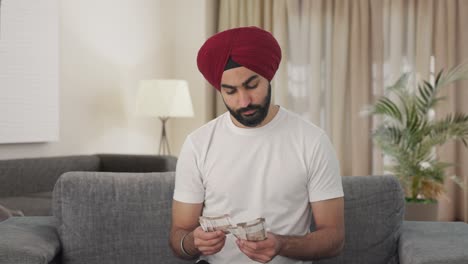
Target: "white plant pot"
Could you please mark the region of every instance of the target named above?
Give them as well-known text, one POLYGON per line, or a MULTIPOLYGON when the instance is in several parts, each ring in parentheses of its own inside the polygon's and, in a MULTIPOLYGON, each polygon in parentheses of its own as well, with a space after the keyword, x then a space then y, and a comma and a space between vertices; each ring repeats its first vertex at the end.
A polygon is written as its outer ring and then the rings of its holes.
POLYGON ((437 221, 438 211, 438 204, 436 203, 427 204, 410 202, 406 202, 405 205, 406 206, 405 211, 405 220, 410 221, 437 221))

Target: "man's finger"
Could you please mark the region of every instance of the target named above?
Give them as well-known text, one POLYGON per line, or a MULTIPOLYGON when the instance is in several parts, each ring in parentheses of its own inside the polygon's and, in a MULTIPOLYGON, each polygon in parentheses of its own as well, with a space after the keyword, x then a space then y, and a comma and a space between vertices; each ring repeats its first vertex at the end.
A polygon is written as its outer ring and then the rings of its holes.
POLYGON ((195 245, 199 247, 201 246, 205 246, 210 247, 218 244, 222 242, 227 238, 225 237, 217 237, 217 238, 206 240, 201 239, 197 239, 194 241, 195 245))
POLYGON ((199 250, 205 255, 210 255, 214 254, 218 252, 223 248, 225 243, 225 239, 219 243, 213 246, 204 246, 198 247, 198 251, 199 250))
POLYGON ((227 237, 216 237, 216 238, 205 240, 201 239, 199 240, 200 244, 200 245, 205 246, 213 246, 227 239, 225 238, 227 237))
POLYGON ((254 251, 260 251, 266 248, 269 248, 269 245, 263 241, 256 241, 258 242, 244 240, 240 240, 240 244, 244 247, 248 248, 254 251))
POLYGON ((271 257, 258 253, 247 248, 241 247, 238 248, 247 256, 251 259, 258 262, 265 263, 271 260, 271 257))
POLYGON ((240 240, 237 241, 236 241, 239 248, 240 249, 245 253, 250 256, 252 256, 257 253, 259 252, 254 249, 245 245, 244 241, 240 240))
POLYGON ((221 231, 210 232, 206 232, 202 230, 198 230, 200 231, 197 231, 197 236, 205 240, 208 240, 213 239, 219 237, 225 237, 226 235, 221 231))
POLYGON ((269 245, 269 243, 265 243, 266 241, 253 242, 242 240, 237 240, 236 242, 240 250, 246 255, 253 260, 258 261, 264 263, 271 261, 274 255, 274 251, 269 245))

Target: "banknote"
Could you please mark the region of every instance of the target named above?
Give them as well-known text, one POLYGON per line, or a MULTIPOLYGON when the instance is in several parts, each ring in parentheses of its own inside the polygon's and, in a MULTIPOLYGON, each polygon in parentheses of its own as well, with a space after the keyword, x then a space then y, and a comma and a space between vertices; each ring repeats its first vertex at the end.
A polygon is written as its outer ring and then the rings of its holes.
POLYGON ((245 238, 241 238, 250 241, 259 241, 264 240, 268 237, 267 236, 265 228, 265 219, 263 218, 257 218, 257 219, 247 222, 245 222, 237 224, 237 229, 239 229, 243 230, 241 234, 244 235, 245 233, 245 238))
POLYGON ((215 231, 220 230, 226 233, 228 233, 227 229, 232 226, 230 218, 231 217, 227 214, 223 214, 225 215, 213 217, 201 216, 200 215, 199 220, 200 224, 203 230, 207 232, 211 232, 215 231))
POLYGON ((264 218, 258 218, 254 220, 240 223, 233 225, 228 213, 223 215, 214 217, 202 216, 199 217, 199 221, 201 226, 204 231, 209 232, 220 230, 227 234, 232 234, 238 238, 251 241, 260 241, 266 239, 265 220, 264 218))

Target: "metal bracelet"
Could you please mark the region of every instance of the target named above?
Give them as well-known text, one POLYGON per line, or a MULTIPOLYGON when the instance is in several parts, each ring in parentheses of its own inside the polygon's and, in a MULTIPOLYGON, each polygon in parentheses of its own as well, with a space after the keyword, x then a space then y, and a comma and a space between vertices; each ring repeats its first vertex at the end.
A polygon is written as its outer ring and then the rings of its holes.
POLYGON ((190 232, 189 232, 185 234, 182 238, 180 242, 180 248, 182 253, 186 256, 192 258, 197 256, 195 255, 190 255, 185 249, 183 245, 184 240, 186 237, 190 232))

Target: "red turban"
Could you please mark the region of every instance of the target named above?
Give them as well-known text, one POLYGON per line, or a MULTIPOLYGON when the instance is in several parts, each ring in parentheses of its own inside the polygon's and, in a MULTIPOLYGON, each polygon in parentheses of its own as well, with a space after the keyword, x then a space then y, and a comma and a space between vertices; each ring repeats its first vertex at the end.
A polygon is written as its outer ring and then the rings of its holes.
POLYGON ((278 43, 271 33, 262 29, 255 27, 242 27, 228 30, 218 33, 209 38, 203 45, 198 52, 197 61, 198 69, 209 83, 219 90, 221 85, 221 78, 228 59, 230 58, 237 63, 249 69, 271 81, 275 74, 279 66, 281 59, 281 49, 278 43))

